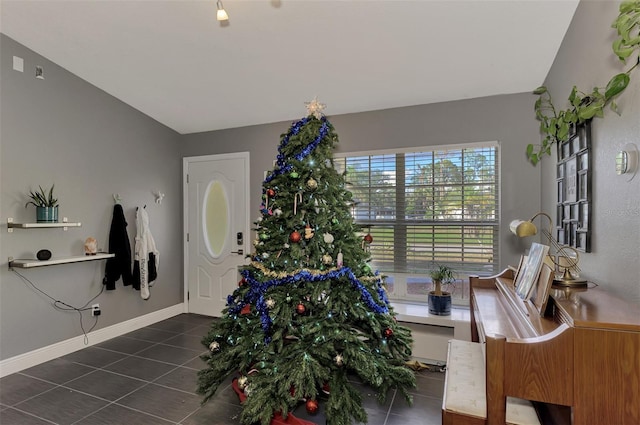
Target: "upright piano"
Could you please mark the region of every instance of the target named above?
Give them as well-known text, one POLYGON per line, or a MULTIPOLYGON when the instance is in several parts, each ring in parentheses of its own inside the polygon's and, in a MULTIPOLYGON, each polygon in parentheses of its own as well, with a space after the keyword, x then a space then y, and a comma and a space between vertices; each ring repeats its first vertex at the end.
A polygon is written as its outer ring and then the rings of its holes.
POLYGON ((487 424, 505 424, 506 397, 525 399, 532 402, 542 423, 582 425, 640 425, 640 308, 610 294, 598 287, 567 289, 552 288, 544 318, 531 303, 522 301, 515 293, 513 283, 513 270, 508 269, 499 275, 489 278, 470 277, 471 332, 473 341, 485 344, 487 424))

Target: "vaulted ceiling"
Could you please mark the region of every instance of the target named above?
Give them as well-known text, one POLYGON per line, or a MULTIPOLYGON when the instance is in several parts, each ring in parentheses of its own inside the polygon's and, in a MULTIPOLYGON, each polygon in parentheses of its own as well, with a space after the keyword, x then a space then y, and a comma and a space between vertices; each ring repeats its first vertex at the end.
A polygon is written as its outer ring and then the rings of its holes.
POLYGON ((231 20, 225 25, 216 21, 216 1, 196 0, 108 0, 2 0, 0 4, 1 32, 181 134, 297 119, 305 113, 304 104, 315 96, 326 105, 326 115, 339 114, 512 93, 532 91, 544 81, 576 9, 579 0, 411 0, 314 1, 310 0, 222 0, 231 20))

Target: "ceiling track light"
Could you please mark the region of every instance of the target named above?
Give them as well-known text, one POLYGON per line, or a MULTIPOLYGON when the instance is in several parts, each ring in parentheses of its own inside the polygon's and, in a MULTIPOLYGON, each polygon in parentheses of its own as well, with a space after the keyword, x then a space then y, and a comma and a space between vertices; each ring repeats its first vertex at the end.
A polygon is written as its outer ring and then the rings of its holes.
POLYGON ((221 0, 217 0, 217 20, 220 21, 227 21, 229 18, 227 13, 225 10, 221 0))

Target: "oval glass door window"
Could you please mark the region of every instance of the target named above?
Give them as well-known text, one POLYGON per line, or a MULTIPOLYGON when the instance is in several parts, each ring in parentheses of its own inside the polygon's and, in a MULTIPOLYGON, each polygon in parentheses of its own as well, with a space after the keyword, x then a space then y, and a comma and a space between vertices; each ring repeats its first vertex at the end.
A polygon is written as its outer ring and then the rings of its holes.
POLYGON ((204 195, 202 213, 203 238, 208 251, 212 257, 217 258, 221 255, 224 248, 226 238, 228 233, 229 225, 228 201, 226 192, 224 187, 220 181, 214 180, 209 183, 204 195))

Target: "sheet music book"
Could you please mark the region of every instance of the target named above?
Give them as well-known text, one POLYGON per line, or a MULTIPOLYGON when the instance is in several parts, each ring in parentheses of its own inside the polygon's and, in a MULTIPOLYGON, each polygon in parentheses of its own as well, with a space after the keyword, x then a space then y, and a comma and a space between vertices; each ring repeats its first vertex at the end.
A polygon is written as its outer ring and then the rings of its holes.
POLYGON ((534 287, 538 280, 544 260, 549 251, 549 246, 534 242, 532 244, 525 262, 523 263, 516 282, 516 293, 521 299, 526 300, 530 299, 534 287))

